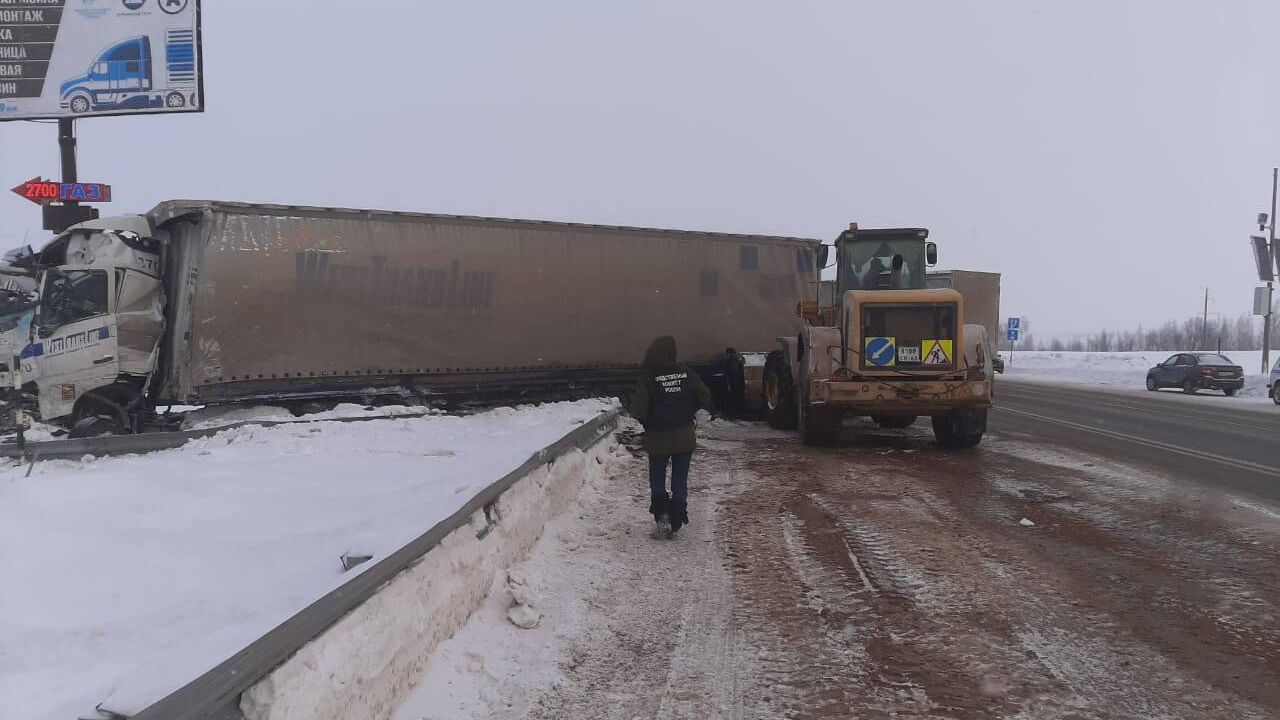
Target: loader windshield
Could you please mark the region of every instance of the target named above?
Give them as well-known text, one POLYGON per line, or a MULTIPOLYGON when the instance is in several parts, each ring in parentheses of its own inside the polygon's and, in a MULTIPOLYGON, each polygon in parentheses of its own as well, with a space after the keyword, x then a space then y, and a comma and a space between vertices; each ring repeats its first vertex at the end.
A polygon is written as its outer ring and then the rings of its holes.
POLYGON ((862 334, 863 356, 860 365, 865 369, 914 367, 922 369, 950 369, 956 367, 957 311, 955 303, 917 303, 889 304, 873 303, 862 305, 862 334))

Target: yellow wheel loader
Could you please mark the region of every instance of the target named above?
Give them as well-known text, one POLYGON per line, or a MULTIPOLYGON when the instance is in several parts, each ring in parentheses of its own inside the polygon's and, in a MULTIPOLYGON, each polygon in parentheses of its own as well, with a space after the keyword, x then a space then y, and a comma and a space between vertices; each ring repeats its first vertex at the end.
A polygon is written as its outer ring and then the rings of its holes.
POLYGON ((855 222, 835 240, 837 280, 819 283, 813 299, 801 303, 798 310, 805 321, 799 336, 782 337, 766 361, 763 385, 770 424, 777 428, 798 430, 803 442, 813 444, 834 440, 846 416, 868 416, 884 428, 904 428, 921 416, 930 416, 936 440, 946 449, 977 446, 985 432, 988 410, 992 405, 994 372, 990 340, 985 325, 965 322, 964 298, 955 289, 926 289, 926 268, 936 263, 936 247, 925 229, 860 229, 855 222))

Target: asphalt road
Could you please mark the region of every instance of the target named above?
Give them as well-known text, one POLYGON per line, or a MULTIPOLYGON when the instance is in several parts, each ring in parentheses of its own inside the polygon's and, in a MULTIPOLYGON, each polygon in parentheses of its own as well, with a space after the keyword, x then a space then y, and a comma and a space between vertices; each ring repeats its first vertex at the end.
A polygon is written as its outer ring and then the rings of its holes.
MULTIPOLYGON (((489 617, 450 641, 432 664, 458 667, 398 720, 463 718, 555 720, 566 717, 742 720, 884 718, 1087 720, 1179 718, 1273 720, 1280 710, 1280 503, 1244 499, 1247 493, 1216 486, 1240 470, 1233 465, 1160 451, 1147 444, 1195 435, 1164 415, 1200 411, 1180 398, 1078 397, 1006 383, 992 433, 975 449, 951 453, 938 447, 925 420, 903 430, 880 430, 866 420, 850 420, 833 446, 803 447, 794 436, 753 423, 713 422, 702 427, 690 483, 690 525, 674 540, 650 540, 645 460, 624 455, 586 486, 580 500, 551 526, 517 574, 539 596, 548 616, 533 630, 515 629, 503 618, 511 599, 499 593, 489 617), (1060 421, 1140 432, 1135 416, 1158 429, 1135 440, 1075 428, 1060 421), (1171 454, 1174 472, 1150 467, 1171 454), (1096 452, 1073 446, 1108 442, 1096 452)), ((1227 404, 1187 397, 1213 410, 1227 404)), ((1215 434, 1205 447, 1222 450, 1215 434)))
POLYGON ((997 387, 996 408, 991 415, 990 432, 1053 443, 1108 459, 1151 468, 1175 480, 1247 493, 1266 500, 1280 500, 1280 408, 1209 392, 1189 396, 1174 392, 1129 391, 1036 383, 1002 378, 997 387))

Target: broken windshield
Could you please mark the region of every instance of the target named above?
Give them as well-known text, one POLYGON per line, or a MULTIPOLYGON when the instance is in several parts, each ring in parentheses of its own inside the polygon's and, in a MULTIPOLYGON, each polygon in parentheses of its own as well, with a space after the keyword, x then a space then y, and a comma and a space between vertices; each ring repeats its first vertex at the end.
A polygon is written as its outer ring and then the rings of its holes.
POLYGON ((101 270, 76 270, 62 271, 57 269, 48 271, 40 309, 42 326, 56 327, 107 313, 108 284, 106 271, 101 270))

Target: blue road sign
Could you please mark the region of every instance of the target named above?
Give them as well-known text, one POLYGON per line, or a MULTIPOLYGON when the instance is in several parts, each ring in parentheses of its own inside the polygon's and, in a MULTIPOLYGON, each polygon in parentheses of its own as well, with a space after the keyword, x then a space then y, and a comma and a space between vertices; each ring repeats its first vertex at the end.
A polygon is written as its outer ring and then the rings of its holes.
POLYGON ((868 364, 883 367, 896 365, 896 357, 895 339, 891 337, 872 337, 866 339, 864 349, 864 356, 868 364))
POLYGON ((1015 330, 1020 331, 1021 326, 1019 317, 1010 317, 1007 321, 1007 326, 1009 330, 1013 331, 1015 330))
POLYGON ((1010 326, 1007 331, 1007 339, 1012 342, 1017 342, 1020 338, 1020 331, 1017 327, 1010 326))

